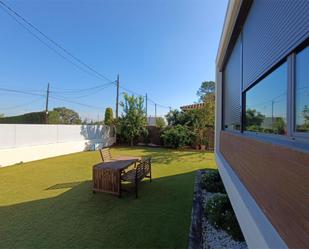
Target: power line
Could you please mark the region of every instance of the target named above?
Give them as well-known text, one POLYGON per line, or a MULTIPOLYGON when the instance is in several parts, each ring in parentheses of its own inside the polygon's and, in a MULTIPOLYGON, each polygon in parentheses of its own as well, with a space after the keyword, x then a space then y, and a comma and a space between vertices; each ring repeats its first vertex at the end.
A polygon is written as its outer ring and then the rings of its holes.
POLYGON ((46 96, 43 94, 39 94, 25 91, 12 89, 4 88, 0 88, 0 91, 10 92, 23 94, 36 96, 40 96, 45 98, 46 96))
POLYGON ((103 87, 112 85, 115 82, 109 82, 111 83, 102 84, 104 85, 100 84, 92 87, 87 88, 77 89, 65 89, 57 88, 53 87, 53 89, 56 89, 56 91, 52 91, 50 92, 57 93, 74 94, 78 94, 78 93, 87 91, 92 90, 97 90, 103 87))
MULTIPOLYGON (((20 19, 29 26, 36 31, 53 44, 58 48, 71 57, 76 61, 81 64, 96 75, 103 79, 107 81, 112 82, 109 78, 100 73, 96 70, 80 59, 74 55, 62 46, 47 35, 27 20, 21 15, 14 10, 3 2, 4 1, 0 1, 0 4, 20 19)), ((54 49, 48 45, 43 41, 36 36, 33 32, 23 25, 15 18, 8 12, 6 10, 6 13, 13 17, 15 21, 16 21, 29 32, 33 35, 40 41, 42 42, 59 55, 63 58, 64 58, 64 56, 54 49)), ((77 65, 73 63, 75 66, 77 65)), ((77 66, 80 68, 82 67, 77 66)))
POLYGON ((55 95, 63 98, 67 98, 69 97, 67 96, 63 96, 66 94, 73 95, 71 94, 75 94, 75 96, 70 96, 69 98, 75 98, 73 99, 87 97, 98 93, 104 90, 113 84, 110 83, 105 85, 104 85, 99 88, 95 88, 90 91, 90 92, 82 94, 83 93, 79 91, 77 92, 71 92, 67 93, 67 92, 56 91, 51 91, 51 93, 55 94, 55 95), (65 94, 64 95, 60 95, 63 94, 65 94))
POLYGON ((159 107, 164 108, 171 109, 171 106, 168 106, 160 104, 156 102, 149 98, 148 97, 148 101, 150 101, 153 105, 157 105, 159 107))
POLYGON ((61 98, 53 96, 49 96, 53 99, 59 100, 65 102, 75 104, 86 107, 97 109, 102 111, 103 108, 96 106, 91 105, 78 102, 74 101, 68 100, 61 98))
MULTIPOLYGON (((70 60, 66 57, 64 56, 55 49, 49 45, 49 44, 44 41, 34 33, 28 28, 20 22, 12 15, 8 12, 0 5, 1 8, 9 15, 20 25, 34 37, 43 44, 55 53, 68 62, 81 70, 86 73, 94 77, 101 79, 94 74, 86 70, 82 67, 70 60)), ((1 4, 1 0, 0 2, 1 4)))
POLYGON ((26 102, 22 104, 9 107, 1 107, 0 109, 3 110, 7 110, 14 109, 26 106, 31 104, 36 103, 42 100, 41 98, 37 98, 29 102, 26 102))
POLYGON ((146 97, 144 95, 129 89, 122 86, 120 86, 120 88, 127 92, 129 92, 133 94, 134 95, 141 96, 142 97, 146 97))
MULTIPOLYGON (((50 94, 50 98, 56 99, 59 100, 70 103, 76 104, 87 107, 102 110, 102 108, 100 107, 87 104, 81 103, 76 101, 68 100, 64 98, 51 95, 50 94)), ((45 98, 46 98, 46 95, 42 94, 38 94, 24 91, 12 89, 4 88, 0 88, 0 91, 10 92, 22 94, 38 96, 45 98)))
MULTIPOLYGON (((105 80, 117 87, 116 82, 111 80, 80 59, 69 51, 38 28, 29 21, 25 19, 25 18, 2 1, 0 0, 0 6, 4 12, 11 16, 13 19, 35 38, 62 58, 79 69, 88 74, 97 78, 105 80), (23 24, 24 23, 37 32, 55 46, 62 51, 67 55, 74 59, 78 64, 71 60, 66 57, 53 47, 43 40, 30 29, 23 24), (19 18, 23 23, 16 19, 19 18), (88 70, 84 69, 87 68, 88 70)), ((120 88, 135 95, 140 96, 144 98, 144 95, 132 90, 126 88, 120 85, 120 88)), ((172 107, 159 104, 149 99, 153 104, 163 108, 167 108, 171 109, 172 107)))

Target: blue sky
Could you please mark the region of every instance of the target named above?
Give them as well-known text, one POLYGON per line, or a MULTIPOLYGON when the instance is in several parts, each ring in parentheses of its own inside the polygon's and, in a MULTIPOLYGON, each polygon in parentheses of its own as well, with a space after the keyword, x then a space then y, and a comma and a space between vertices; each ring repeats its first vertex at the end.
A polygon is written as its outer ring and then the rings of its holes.
MULTIPOLYGON (((215 80, 215 59, 227 5, 227 0, 159 0, 151 1, 147 0, 73 1, 23 1, 4 1, 11 7, 29 21, 76 56, 110 79, 116 79, 116 74, 120 73, 120 82, 122 86, 142 94, 148 93, 149 97, 157 103, 175 108, 185 104, 189 104, 197 100, 196 92, 203 80, 215 80)), ((115 105, 115 87, 111 85, 100 92, 92 91, 93 95, 87 96, 65 92, 68 89, 82 89, 108 83, 78 69, 50 50, 32 36, 0 8, 0 26, 2 33, 0 41, 1 54, 0 59, 0 87, 30 91, 40 94, 45 90, 48 81, 51 85, 52 96, 64 98, 70 101, 84 103, 99 108, 91 108, 50 98, 50 109, 57 106, 64 106, 75 109, 84 117, 96 119, 102 116, 106 107, 115 105)), ((0 112, 9 115, 19 114, 25 112, 43 110, 45 101, 43 97, 0 92, 0 112)), ((157 111, 158 115, 164 115, 169 109, 158 107, 157 111)), ((148 103, 148 113, 154 115, 154 104, 148 103)))

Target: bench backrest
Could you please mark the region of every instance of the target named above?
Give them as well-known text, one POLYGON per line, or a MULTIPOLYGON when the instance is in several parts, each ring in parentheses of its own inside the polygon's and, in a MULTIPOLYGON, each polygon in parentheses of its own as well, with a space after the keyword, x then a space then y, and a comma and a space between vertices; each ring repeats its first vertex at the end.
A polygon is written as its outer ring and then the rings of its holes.
POLYGON ((138 179, 142 179, 146 176, 151 172, 151 158, 145 158, 141 160, 142 161, 138 163, 136 167, 136 178, 138 179))
POLYGON ((102 162, 107 162, 112 160, 112 156, 111 153, 110 148, 105 148, 98 150, 100 151, 101 159, 102 157, 102 162))

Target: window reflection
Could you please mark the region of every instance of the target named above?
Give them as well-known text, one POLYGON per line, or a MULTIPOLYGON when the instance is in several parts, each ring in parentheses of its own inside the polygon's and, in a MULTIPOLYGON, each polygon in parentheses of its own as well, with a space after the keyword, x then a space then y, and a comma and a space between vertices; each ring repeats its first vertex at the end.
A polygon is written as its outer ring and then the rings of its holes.
POLYGON ((247 131, 251 131, 267 133, 279 134, 283 135, 286 134, 286 130, 287 88, 287 67, 286 63, 284 63, 261 81, 257 83, 254 87, 247 91, 246 96, 246 109, 245 128, 247 131))
POLYGON ((301 132, 309 132, 309 48, 307 47, 296 55, 296 81, 295 94, 296 98, 295 102, 296 122, 296 131, 301 132))

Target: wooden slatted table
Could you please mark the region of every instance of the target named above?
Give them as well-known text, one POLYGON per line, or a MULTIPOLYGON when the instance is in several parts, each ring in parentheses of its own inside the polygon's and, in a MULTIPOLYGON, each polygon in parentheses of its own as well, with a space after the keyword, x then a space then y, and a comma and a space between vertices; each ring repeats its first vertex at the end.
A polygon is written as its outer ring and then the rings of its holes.
POLYGON ((121 174, 125 169, 134 164, 141 159, 137 157, 121 157, 115 159, 108 162, 100 163, 93 166, 93 192, 102 192, 109 193, 121 196, 121 174))

